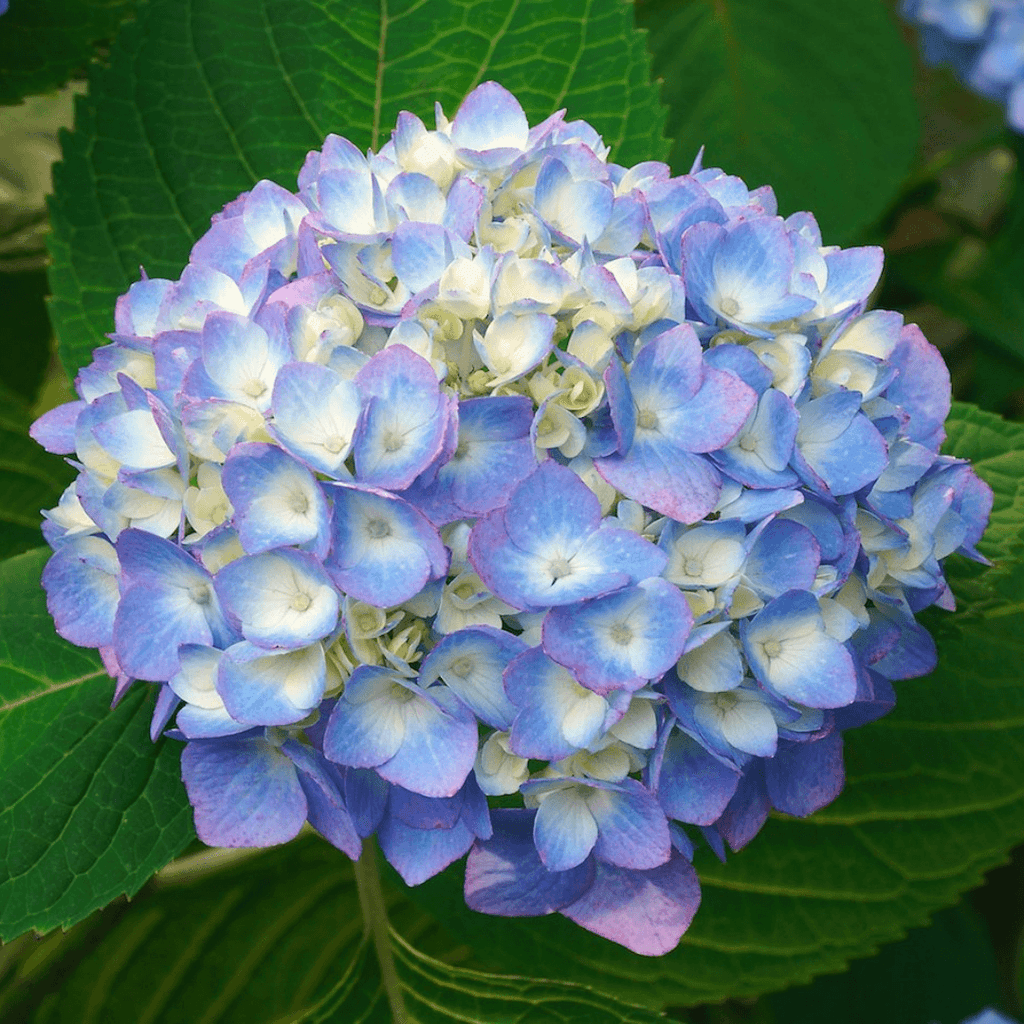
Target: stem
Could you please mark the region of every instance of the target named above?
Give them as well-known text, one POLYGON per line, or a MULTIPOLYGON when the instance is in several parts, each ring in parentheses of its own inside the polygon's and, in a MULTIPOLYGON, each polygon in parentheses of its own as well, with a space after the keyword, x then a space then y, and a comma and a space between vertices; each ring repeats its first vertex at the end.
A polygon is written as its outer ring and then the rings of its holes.
POLYGON ((365 839, 359 859, 353 865, 356 884, 366 934, 372 936, 381 971, 382 985, 392 1013, 394 1024, 408 1024, 403 995, 396 969, 390 939, 390 927, 382 890, 376 857, 376 846, 372 839, 365 839))

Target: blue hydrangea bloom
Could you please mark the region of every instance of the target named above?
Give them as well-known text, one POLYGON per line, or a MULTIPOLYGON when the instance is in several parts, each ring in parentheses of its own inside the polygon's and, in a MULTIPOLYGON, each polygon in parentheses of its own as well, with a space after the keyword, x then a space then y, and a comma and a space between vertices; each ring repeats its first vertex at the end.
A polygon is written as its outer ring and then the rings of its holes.
POLYGON ((951 395, 942 357, 899 314, 865 309, 882 267, 879 249, 826 247, 811 214, 778 217, 774 195, 700 163, 678 177, 660 162, 618 167, 594 129, 559 112, 533 128, 513 95, 492 81, 473 90, 451 120, 437 107, 433 129, 406 112, 381 151, 364 153, 335 135, 305 160, 295 193, 265 181, 218 213, 177 281, 142 278, 117 303, 110 340, 76 379, 78 398, 37 420, 32 436, 80 471, 43 526, 54 553, 42 577, 58 633, 100 652, 121 696, 136 679, 159 685, 152 730, 185 741, 181 772, 203 841, 220 846, 266 846, 292 839, 306 822, 353 859, 371 834, 405 881, 416 885, 467 854, 465 897, 474 910, 505 916, 556 913, 647 956, 673 948, 699 907, 693 844, 706 841, 720 857, 751 842, 772 809, 804 817, 834 799, 844 786, 843 732, 886 714, 897 699, 891 682, 931 671, 936 650, 914 615, 927 606, 953 607, 942 564, 954 551, 975 559, 993 497, 967 464, 938 454, 951 395))
POLYGON ((901 11, 905 18, 920 27, 922 52, 929 64, 948 65, 971 90, 1005 106, 1008 125, 1018 132, 1024 132, 1024 2, 1020 0, 902 0, 901 11))

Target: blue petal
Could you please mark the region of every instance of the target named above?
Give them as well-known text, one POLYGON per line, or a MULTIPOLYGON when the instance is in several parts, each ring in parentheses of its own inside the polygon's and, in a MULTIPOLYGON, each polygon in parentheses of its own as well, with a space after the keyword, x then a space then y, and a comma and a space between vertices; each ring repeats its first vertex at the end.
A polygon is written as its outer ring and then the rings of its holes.
POLYGON ((379 774, 388 781, 425 796, 438 797, 451 796, 460 789, 472 770, 476 756, 478 732, 475 716, 450 692, 439 685, 422 692, 426 695, 409 701, 403 707, 405 731, 401 747, 392 758, 377 768, 379 774))
POLYGON ((471 848, 476 836, 461 819, 450 828, 418 829, 408 825, 392 814, 383 820, 377 835, 381 850, 388 861, 401 876, 407 885, 418 885, 430 878, 461 857, 471 848))
POLYGON ((326 553, 328 512, 326 500, 312 473, 275 445, 256 443, 236 445, 224 465, 222 485, 235 510, 233 522, 243 548, 250 555, 287 545, 311 545, 321 556, 326 553))
POLYGON ((764 763, 767 792, 773 806, 781 812, 799 817, 806 817, 834 800, 842 790, 845 780, 842 736, 837 730, 819 740, 808 742, 787 743, 781 746, 775 756, 764 763))
POLYGON ((683 822, 700 825, 711 825, 719 818, 735 792, 742 774, 708 754, 701 745, 684 733, 673 729, 668 739, 657 783, 658 800, 668 816, 683 822))
POLYGON ((408 693, 396 682, 393 672, 383 668, 362 665, 356 668, 347 683, 342 697, 334 707, 324 734, 323 747, 325 756, 336 763, 358 768, 376 767, 393 757, 399 751, 405 736, 405 722, 403 712, 408 693))
POLYGON ((655 578, 606 596, 554 609, 545 618, 543 629, 544 650, 554 660, 571 669, 581 684, 601 694, 620 689, 636 690, 645 682, 662 676, 682 655, 692 622, 692 612, 681 591, 664 580, 655 578))
POLYGON ((382 490, 358 488, 339 484, 329 486, 335 502, 332 523, 333 541, 332 550, 324 565, 345 594, 378 607, 388 607, 402 603, 417 595, 428 580, 441 578, 447 570, 448 554, 437 532, 424 515, 403 499, 382 490))
POLYGON ((228 648, 221 660, 217 680, 217 689, 230 715, 238 721, 256 725, 284 725, 299 721, 307 716, 323 697, 326 679, 326 669, 323 648, 319 643, 295 651, 269 651, 244 642, 228 648))
POLYGON ((506 695, 502 682, 502 675, 512 658, 526 650, 526 644, 517 637, 487 626, 478 626, 457 631, 444 637, 422 662, 419 681, 424 688, 440 677, 479 719, 496 729, 508 729, 515 715, 515 708, 506 695))
POLYGON ((182 751, 182 778, 195 813, 197 835, 206 845, 228 847, 271 846, 286 842, 296 836, 306 819, 307 802, 291 760, 276 747, 260 737, 192 741, 182 751))
POLYGON ((362 842, 346 806, 342 792, 344 781, 337 769, 312 748, 295 740, 287 740, 282 747, 297 769, 299 781, 307 800, 307 817, 310 824, 331 843, 354 860, 359 858, 362 851, 362 842))
POLYGON ((585 786, 571 783, 564 788, 548 793, 539 806, 534 824, 534 839, 540 859, 551 872, 566 871, 580 865, 588 858, 598 839, 598 826, 587 804, 585 786))
POLYGON ((247 640, 262 647, 303 647, 330 634, 338 624, 339 598, 319 562, 312 555, 290 548, 279 548, 269 552, 241 557, 231 562, 219 571, 214 581, 217 593, 247 640))

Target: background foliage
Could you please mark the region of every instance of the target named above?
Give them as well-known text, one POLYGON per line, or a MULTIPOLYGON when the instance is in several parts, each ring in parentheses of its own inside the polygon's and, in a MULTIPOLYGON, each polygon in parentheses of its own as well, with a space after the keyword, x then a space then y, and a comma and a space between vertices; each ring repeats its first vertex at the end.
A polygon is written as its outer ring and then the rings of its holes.
POLYGON ((534 123, 561 106, 596 125, 621 163, 667 158, 683 174, 702 144, 708 164, 776 188, 782 213, 813 209, 830 244, 886 243, 889 258, 877 305, 906 311, 946 353, 960 399, 949 426, 948 451, 973 460, 998 501, 983 545, 995 568, 951 567, 958 612, 930 614, 942 665, 931 677, 901 684, 894 714, 846 738, 848 785, 839 801, 805 822, 778 817, 727 866, 698 853, 704 905, 677 951, 657 960, 634 956, 558 918, 499 922, 465 910, 459 865, 412 891, 385 868, 391 959, 414 1021, 651 1021, 663 1013, 695 1021, 811 1020, 824 1004, 836 1020, 955 1021, 987 1002, 1019 1011, 1020 867, 1005 868, 968 904, 944 911, 1024 839, 1024 698, 1020 614, 1024 597, 1024 428, 1017 424, 1024 368, 1024 144, 1001 128, 1001 113, 915 61, 914 44, 884 0, 778 0, 587 0, 577 5, 489 0, 149 0, 15 0, 0 24, 0 104, 89 75, 53 176, 48 300, 59 359, 43 379, 52 339, 40 308, 44 262, 23 231, 36 212, 26 143, 55 127, 26 131, 14 106, 0 126, 0 298, 6 297, 0 364, 0 642, 0 982, 3 1021, 390 1021, 378 951, 364 934, 349 861, 315 838, 263 853, 206 852, 195 844, 174 741, 149 742, 150 695, 139 687, 111 712, 112 684, 94 657, 55 636, 40 592, 37 509, 52 506, 73 473, 26 438, 32 416, 66 398, 67 381, 112 328, 113 302, 145 268, 150 275, 176 277, 213 212, 264 176, 291 186, 304 156, 330 130, 375 147, 401 108, 428 118, 435 98, 451 113, 472 86, 494 77, 518 95, 534 123))

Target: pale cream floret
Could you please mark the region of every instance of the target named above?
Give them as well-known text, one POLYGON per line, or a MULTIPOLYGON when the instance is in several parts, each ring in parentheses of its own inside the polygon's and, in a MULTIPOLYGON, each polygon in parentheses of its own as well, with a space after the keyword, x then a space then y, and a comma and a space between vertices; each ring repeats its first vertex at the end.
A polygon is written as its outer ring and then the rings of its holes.
POLYGON ((509 748, 509 732, 497 732, 489 736, 478 752, 474 769, 479 786, 485 794, 494 796, 515 793, 529 777, 528 759, 515 755, 509 748))
POLYGON ((340 346, 352 346, 362 333, 364 326, 362 314, 351 300, 339 293, 322 298, 315 310, 300 309, 301 324, 293 339, 293 348, 297 359, 315 363, 326 364, 333 350, 340 346))
POLYGON ((186 490, 184 497, 184 509, 189 523, 197 536, 201 537, 224 522, 232 514, 232 506, 221 484, 221 467, 212 462, 204 462, 199 465, 196 476, 197 483, 186 490))

